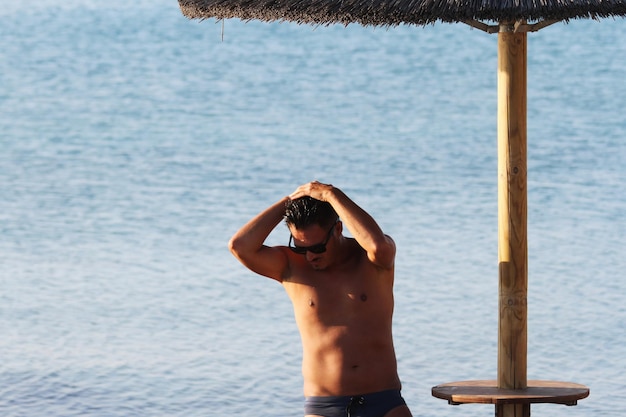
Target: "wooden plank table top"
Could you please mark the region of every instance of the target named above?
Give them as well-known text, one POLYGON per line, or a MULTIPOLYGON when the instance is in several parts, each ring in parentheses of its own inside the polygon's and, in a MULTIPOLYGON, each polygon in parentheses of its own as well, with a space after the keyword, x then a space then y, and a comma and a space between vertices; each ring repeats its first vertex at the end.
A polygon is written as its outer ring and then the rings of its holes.
POLYGON ((491 404, 516 404, 549 403, 572 405, 576 405, 578 400, 585 398, 589 395, 589 388, 583 385, 569 382, 534 380, 528 380, 526 389, 501 389, 497 387, 497 380, 473 380, 467 381, 454 382, 438 385, 432 388, 432 396, 446 400, 453 405, 468 403, 491 404))

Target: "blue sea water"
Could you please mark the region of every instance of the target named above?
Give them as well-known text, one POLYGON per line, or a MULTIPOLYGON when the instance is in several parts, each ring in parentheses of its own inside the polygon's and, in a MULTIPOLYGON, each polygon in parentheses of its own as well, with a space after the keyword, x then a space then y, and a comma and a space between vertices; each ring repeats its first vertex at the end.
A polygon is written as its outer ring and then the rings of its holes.
MULTIPOLYGON (((279 285, 249 273, 229 255, 225 242, 246 220, 305 181, 316 179, 337 185, 371 213, 398 244, 394 333, 404 395, 415 416, 481 416, 493 414, 491 405, 450 406, 430 395, 430 387, 448 381, 496 378, 497 330, 496 37, 461 24, 386 28, 302 26, 286 23, 190 21, 181 15, 176 1, 9 0, 0 11, 0 416, 301 416, 300 343, 288 300, 279 285)), ((571 381, 589 385, 592 394, 575 407, 535 405, 532 416, 623 416, 626 412, 626 212, 625 21, 609 20, 559 23, 528 36, 528 169, 529 273, 528 378, 571 381)), ((271 244, 286 244, 287 231, 280 226, 268 239, 271 244)))

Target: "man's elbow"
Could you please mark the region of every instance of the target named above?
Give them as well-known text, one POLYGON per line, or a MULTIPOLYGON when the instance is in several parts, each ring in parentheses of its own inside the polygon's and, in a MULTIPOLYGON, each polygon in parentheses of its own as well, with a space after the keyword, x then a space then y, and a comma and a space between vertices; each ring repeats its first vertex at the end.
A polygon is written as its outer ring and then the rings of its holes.
POLYGON ((258 252, 259 248, 250 245, 248 239, 243 238, 236 235, 229 240, 228 245, 229 250, 233 256, 245 265, 247 263, 245 259, 249 259, 252 257, 258 252))
POLYGON ((234 256, 239 258, 238 253, 239 255, 242 251, 242 240, 237 237, 238 236, 232 236, 228 243, 228 248, 229 250, 234 256))

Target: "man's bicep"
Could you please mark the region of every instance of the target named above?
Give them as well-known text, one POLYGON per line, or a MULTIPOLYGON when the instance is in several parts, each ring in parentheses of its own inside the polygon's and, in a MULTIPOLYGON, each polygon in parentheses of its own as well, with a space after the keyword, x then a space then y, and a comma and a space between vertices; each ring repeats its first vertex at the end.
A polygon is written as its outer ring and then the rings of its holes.
POLYGON ((379 267, 386 269, 392 269, 394 265, 395 261, 396 249, 395 243, 391 237, 387 235, 385 235, 383 240, 380 244, 376 245, 376 251, 367 254, 370 261, 379 267))
POLYGON ((282 282, 288 269, 288 257, 282 247, 271 247, 263 245, 258 251, 251 254, 241 255, 237 256, 241 263, 253 272, 276 280, 282 282))

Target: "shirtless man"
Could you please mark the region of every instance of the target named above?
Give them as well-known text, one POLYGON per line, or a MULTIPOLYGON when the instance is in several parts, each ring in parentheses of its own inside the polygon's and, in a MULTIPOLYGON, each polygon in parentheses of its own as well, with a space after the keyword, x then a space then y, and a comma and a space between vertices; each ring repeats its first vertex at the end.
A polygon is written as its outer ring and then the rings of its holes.
POLYGON ((410 412, 400 393, 401 388, 392 338, 393 293, 395 245, 392 239, 384 234, 373 218, 336 187, 316 181, 303 185, 253 218, 230 239, 229 248, 242 264, 254 272, 280 282, 291 299, 302 342, 305 410, 306 417, 411 417, 410 412), (265 239, 284 218, 291 234, 288 246, 271 247, 264 245, 265 239), (342 236, 344 224, 354 238, 342 236))

